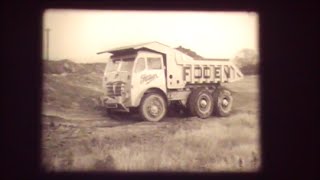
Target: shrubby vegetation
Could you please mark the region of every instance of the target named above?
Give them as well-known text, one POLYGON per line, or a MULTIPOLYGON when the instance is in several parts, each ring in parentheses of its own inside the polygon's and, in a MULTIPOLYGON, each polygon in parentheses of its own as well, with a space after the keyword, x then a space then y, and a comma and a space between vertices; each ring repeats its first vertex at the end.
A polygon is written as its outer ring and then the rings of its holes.
POLYGON ((243 74, 247 75, 251 75, 258 74, 259 72, 259 57, 258 53, 254 50, 245 48, 238 52, 234 58, 231 60, 239 67, 243 74))
POLYGON ((105 63, 76 63, 70 60, 66 59, 62 60, 56 61, 50 61, 44 60, 43 63, 43 72, 46 74, 61 74, 68 73, 85 74, 95 72, 102 75, 105 67, 105 63))

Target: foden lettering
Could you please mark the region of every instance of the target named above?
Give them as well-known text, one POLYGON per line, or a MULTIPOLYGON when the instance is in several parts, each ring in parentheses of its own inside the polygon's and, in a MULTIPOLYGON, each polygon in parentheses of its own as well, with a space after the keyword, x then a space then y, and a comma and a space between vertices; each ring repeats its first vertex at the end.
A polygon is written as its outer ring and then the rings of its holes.
POLYGON ((212 65, 208 66, 194 66, 192 71, 191 66, 187 66, 183 67, 183 80, 186 81, 191 81, 191 78, 193 75, 194 79, 199 79, 203 78, 206 79, 210 79, 214 80, 216 78, 220 79, 222 75, 222 73, 224 73, 226 78, 231 78, 231 74, 236 72, 234 70, 234 69, 232 66, 224 65, 223 66, 219 65, 213 66, 215 65, 212 65))

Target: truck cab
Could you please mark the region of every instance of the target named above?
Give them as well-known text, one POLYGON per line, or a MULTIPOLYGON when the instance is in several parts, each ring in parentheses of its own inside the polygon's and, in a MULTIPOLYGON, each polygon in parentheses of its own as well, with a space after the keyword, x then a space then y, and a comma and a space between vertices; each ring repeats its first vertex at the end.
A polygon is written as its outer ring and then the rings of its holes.
POLYGON ((114 54, 107 62, 103 78, 103 88, 104 90, 103 103, 107 108, 111 108, 116 111, 124 111, 128 112, 130 108, 134 107, 138 107, 143 96, 145 92, 151 89, 161 91, 165 94, 167 92, 165 76, 165 65, 163 59, 163 55, 154 52, 146 51, 136 51, 138 52, 127 54, 114 54))

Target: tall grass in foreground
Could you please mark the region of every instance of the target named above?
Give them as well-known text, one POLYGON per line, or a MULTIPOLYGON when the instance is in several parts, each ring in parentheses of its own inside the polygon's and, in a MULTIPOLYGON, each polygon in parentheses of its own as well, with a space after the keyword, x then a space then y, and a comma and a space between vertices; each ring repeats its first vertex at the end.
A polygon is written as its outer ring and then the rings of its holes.
POLYGON ((208 126, 204 125, 199 129, 191 131, 182 129, 178 130, 174 135, 167 138, 163 144, 155 144, 152 146, 146 146, 135 144, 120 147, 109 152, 114 159, 117 170, 128 171, 213 171, 253 171, 259 169, 258 151, 259 141, 254 137, 258 137, 257 133, 252 126, 248 126, 249 123, 243 119, 237 124, 229 127, 216 123, 212 123, 208 126))
POLYGON ((69 148, 69 151, 64 154, 64 158, 58 157, 53 157, 52 162, 52 170, 57 170, 61 169, 65 170, 104 171, 182 171, 204 171, 208 172, 221 171, 255 171, 260 167, 259 130, 257 119, 257 115, 252 113, 238 113, 231 117, 221 118, 214 120, 205 120, 195 119, 190 122, 190 124, 201 121, 201 127, 196 129, 179 127, 174 133, 169 133, 160 140, 152 137, 140 136, 140 138, 150 139, 144 143, 140 141, 114 141, 114 143, 109 143, 110 137, 104 136, 103 131, 97 136, 92 136, 75 146, 69 148), (63 162, 68 162, 68 164, 62 167, 63 162))

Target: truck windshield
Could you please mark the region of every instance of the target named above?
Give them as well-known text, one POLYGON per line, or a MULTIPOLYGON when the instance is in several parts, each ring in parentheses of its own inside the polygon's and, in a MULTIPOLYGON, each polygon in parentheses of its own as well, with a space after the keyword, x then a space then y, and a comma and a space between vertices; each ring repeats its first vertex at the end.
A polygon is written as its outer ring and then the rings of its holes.
POLYGON ((120 71, 126 71, 131 72, 131 71, 133 67, 134 59, 136 58, 124 58, 123 60, 122 58, 120 69, 120 71))
POLYGON ((113 59, 107 63, 106 68, 106 72, 121 71, 126 71, 131 72, 131 70, 132 70, 135 57, 132 57, 128 58, 121 58, 113 59))
POLYGON ((120 59, 115 59, 110 61, 109 61, 106 66, 106 72, 110 72, 115 71, 117 70, 120 64, 120 59))

